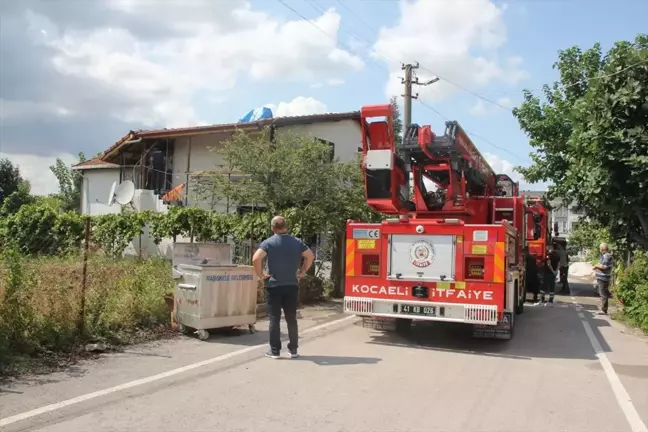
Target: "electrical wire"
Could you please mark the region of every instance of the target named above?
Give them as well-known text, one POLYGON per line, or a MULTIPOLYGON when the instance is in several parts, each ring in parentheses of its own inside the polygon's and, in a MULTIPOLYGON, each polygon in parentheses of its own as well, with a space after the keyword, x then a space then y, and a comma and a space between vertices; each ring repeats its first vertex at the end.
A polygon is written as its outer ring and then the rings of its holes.
MULTIPOLYGON (((514 157, 520 161, 524 163, 525 159, 518 155, 496 144, 484 137, 476 133, 465 130, 466 134, 479 139, 485 142, 491 146, 514 157)), ((444 115, 434 107, 418 99, 418 101, 421 105, 430 110, 446 121, 451 121, 448 117, 444 115)))
MULTIPOLYGON (((340 44, 336 38, 325 31, 314 22, 292 7, 283 0, 276 0, 290 10, 298 16, 303 20, 306 21, 327 37, 333 41, 336 45, 336 46, 340 44)), ((348 47, 341 47, 348 51, 356 57, 364 62, 368 60, 354 50, 348 47)), ((310 3, 306 3, 320 12, 323 12, 317 8, 310 3)), ((373 63, 368 63, 374 66, 378 66, 373 63)), ((389 70, 386 71, 389 73, 389 70)))
MULTIPOLYGON (((648 58, 641 61, 636 63, 635 63, 620 70, 612 73, 607 74, 603 74, 577 81, 577 82, 562 87, 563 91, 564 90, 583 84, 587 84, 592 81, 603 79, 618 75, 627 71, 633 69, 642 65, 648 65, 648 58)), ((542 91, 545 89, 543 88, 535 89, 529 91, 533 92, 537 92, 542 91)))
MULTIPOLYGON (((472 95, 477 98, 496 106, 507 111, 512 112, 512 108, 505 106, 500 103, 478 93, 447 78, 436 73, 423 65, 419 64, 419 68, 426 71, 451 85, 472 95)), ((648 60, 643 60, 613 73, 600 75, 595 77, 584 79, 563 87, 563 89, 566 89, 590 82, 594 80, 602 79, 614 76, 644 64, 648 64, 648 60)), ((349 7, 343 3, 343 0, 336 0, 340 5, 351 14, 360 22, 375 33, 379 32, 364 20, 349 7)), ((500 96, 510 96, 510 95, 523 93, 524 90, 514 92, 508 92, 500 94, 500 96)), ((536 92, 543 91, 543 88, 530 90, 532 92, 536 92)), ((378 54, 385 59, 389 61, 390 59, 374 50, 378 54)), ((637 46, 636 42, 633 46, 637 46)))
MULTIPOLYGON (((324 31, 314 22, 289 5, 283 0, 276 0, 290 10, 302 19, 308 22, 326 36, 332 40, 338 45, 336 38, 324 31)), ((466 131, 469 135, 482 140, 493 147, 499 150, 511 155, 522 162, 525 159, 495 144, 491 141, 477 134, 466 131)), ((449 119, 433 107, 425 103, 419 99, 417 99, 423 106, 429 109, 448 122, 449 119)), ((351 49, 345 48, 361 60, 366 61, 364 57, 351 49)), ((389 61, 393 61, 389 59, 389 58, 374 50, 375 53, 380 56, 389 61)), ((322 13, 321 9, 314 6, 307 0, 307 3, 316 10, 322 13)), ((421 68, 435 75, 433 72, 426 68, 422 67, 421 68)), ((473 93, 477 96, 481 98, 479 94, 473 93)), ((385 65, 382 66, 389 72, 385 65)), ((470 90, 464 89, 466 91, 470 92, 470 90)), ((445 80, 452 84, 449 80, 445 80)), ((484 99, 492 103, 494 102, 484 99)))

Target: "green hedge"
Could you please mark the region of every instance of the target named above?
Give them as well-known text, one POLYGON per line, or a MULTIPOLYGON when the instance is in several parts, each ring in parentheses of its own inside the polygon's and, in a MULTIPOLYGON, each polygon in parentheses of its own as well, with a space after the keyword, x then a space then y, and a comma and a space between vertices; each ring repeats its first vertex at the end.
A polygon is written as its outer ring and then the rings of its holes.
MULTIPOLYGON (((140 213, 128 212, 91 217, 91 241, 109 255, 118 257, 133 239, 141 233, 145 225, 149 226, 151 234, 158 243, 163 238, 174 238, 180 235, 198 241, 218 241, 230 236, 237 240, 258 240, 270 235, 269 225, 272 216, 266 212, 256 212, 241 216, 208 211, 193 207, 171 207, 168 213, 144 212, 140 213)), ((78 252, 84 238, 85 222, 87 217, 70 212, 60 214, 47 204, 30 204, 22 206, 18 212, 0 220, 0 248, 18 250, 22 255, 59 255, 78 252)), ((326 226, 319 227, 310 222, 304 210, 291 208, 283 212, 294 235, 312 235, 325 230, 326 226)))
POLYGON ((619 281, 615 288, 616 294, 622 305, 622 311, 624 315, 630 323, 640 328, 645 332, 648 332, 648 258, 645 253, 636 253, 633 260, 632 264, 625 269, 619 277, 619 281))

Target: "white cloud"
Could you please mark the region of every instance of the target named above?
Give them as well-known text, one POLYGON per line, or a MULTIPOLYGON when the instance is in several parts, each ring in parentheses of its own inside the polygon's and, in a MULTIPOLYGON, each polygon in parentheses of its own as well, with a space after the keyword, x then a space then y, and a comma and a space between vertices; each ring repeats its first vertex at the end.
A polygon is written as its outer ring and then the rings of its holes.
POLYGON ((470 108, 469 113, 474 116, 480 117, 485 116, 489 114, 489 108, 483 100, 479 99, 475 104, 474 106, 470 108))
POLYGON ((35 155, 21 154, 9 154, 0 152, 0 159, 8 158, 15 166, 18 166, 22 177, 30 181, 32 193, 36 195, 47 195, 59 192, 59 184, 56 178, 49 168, 56 163, 57 158, 62 159, 66 164, 70 165, 78 162, 78 157, 67 153, 44 157, 35 155))
MULTIPOLYGON (((388 95, 402 93, 399 77, 402 73, 400 62, 420 62, 421 68, 416 72, 422 82, 437 74, 460 85, 474 88, 496 81, 514 84, 526 78, 527 74, 522 68, 522 58, 518 56, 504 58, 498 51, 506 43, 507 37, 503 15, 506 7, 497 5, 489 0, 458 1, 452 0, 417 0, 399 2, 401 17, 394 27, 382 28, 374 47, 374 57, 386 57, 391 71, 386 90, 388 95)), ((444 98, 457 91, 456 87, 442 80, 432 85, 415 89, 422 98, 444 98)))
MULTIPOLYGON (((111 10, 128 19, 144 22, 155 22, 163 31, 153 37, 146 38, 137 34, 137 29, 120 26, 119 21, 106 22, 96 28, 62 27, 44 15, 28 12, 27 19, 31 35, 35 42, 54 51, 51 63, 60 74, 78 79, 88 79, 128 103, 114 106, 110 115, 126 122, 138 122, 147 127, 160 126, 184 126, 201 123, 200 115, 193 109, 192 98, 199 93, 221 93, 233 90, 241 76, 247 76, 254 81, 313 81, 319 79, 331 85, 337 84, 345 73, 362 70, 364 62, 352 54, 337 47, 337 41, 327 37, 305 20, 299 19, 284 21, 263 12, 255 11, 248 2, 240 0, 217 1, 193 0, 190 7, 177 0, 154 2, 143 0, 106 0, 111 10)), ((329 35, 337 36, 340 25, 340 15, 331 9, 312 21, 329 35)))
POLYGON ((289 102, 281 102, 277 104, 266 104, 265 106, 271 109, 274 117, 296 116, 327 113, 327 108, 325 104, 311 97, 298 96, 289 102))
POLYGON ((482 154, 496 174, 506 174, 514 181, 520 183, 520 190, 530 190, 541 191, 547 189, 548 185, 544 183, 532 184, 526 182, 521 174, 514 170, 516 165, 494 154, 485 152, 482 154))

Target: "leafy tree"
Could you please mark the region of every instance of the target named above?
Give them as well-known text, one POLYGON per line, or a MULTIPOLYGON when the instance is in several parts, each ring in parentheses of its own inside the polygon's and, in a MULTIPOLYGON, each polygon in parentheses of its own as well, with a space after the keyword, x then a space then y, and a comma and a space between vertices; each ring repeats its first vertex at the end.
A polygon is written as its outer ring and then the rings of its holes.
POLYGON ((599 244, 603 242, 611 243, 612 239, 608 229, 595 221, 583 221, 569 234, 569 246, 579 251, 583 250, 588 252, 588 260, 597 257, 599 244))
POLYGON ((0 161, 0 206, 5 199, 16 191, 18 187, 24 180, 21 175, 18 166, 16 166, 7 158, 2 158, 0 161))
POLYGON ((401 117, 400 109, 398 104, 398 100, 396 96, 391 96, 390 102, 392 107, 393 115, 393 127, 395 138, 396 145, 398 148, 402 144, 403 132, 403 123, 401 117))
POLYGON ((21 181, 15 191, 5 198, 0 207, 0 217, 7 217, 19 211, 19 210, 23 205, 27 205, 35 203, 37 199, 31 193, 31 184, 27 181, 21 181))
POLYGON ((638 35, 634 42, 619 41, 604 56, 599 43, 584 52, 576 46, 559 52, 559 59, 554 66, 560 73, 560 81, 543 87, 544 101, 525 90, 523 103, 512 112, 530 139, 530 145, 536 149, 531 166, 517 168, 529 182, 552 181, 548 194, 571 203, 585 211, 585 215, 609 228, 612 235, 621 242, 631 241, 648 249, 648 142, 648 35, 638 35))
MULTIPOLYGON (((79 212, 81 205, 81 191, 83 183, 83 177, 79 172, 74 170, 63 162, 60 158, 57 158, 55 165, 49 167, 59 182, 59 192, 56 196, 60 199, 62 211, 74 211, 79 212)), ((82 151, 79 155, 79 162, 87 161, 82 151)))
MULTIPOLYGON (((213 194, 227 199, 234 205, 254 205, 265 208, 271 214, 286 213, 286 217, 292 220, 293 233, 308 237, 328 231, 341 232, 347 218, 372 218, 372 213, 366 205, 359 160, 343 164, 333 157, 333 148, 327 143, 311 137, 301 136, 282 131, 276 134, 272 143, 269 138, 269 128, 260 134, 252 135, 239 132, 215 151, 221 154, 228 170, 247 174, 232 182, 228 175, 215 175, 212 179, 213 194)), ((256 219, 249 219, 249 223, 255 226, 260 222, 256 219)))

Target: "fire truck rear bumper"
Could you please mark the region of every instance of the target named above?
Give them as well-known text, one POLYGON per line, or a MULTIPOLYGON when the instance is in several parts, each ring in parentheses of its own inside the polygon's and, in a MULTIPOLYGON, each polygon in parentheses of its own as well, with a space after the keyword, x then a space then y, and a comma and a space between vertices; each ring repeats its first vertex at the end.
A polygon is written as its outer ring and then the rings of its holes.
POLYGON ((440 321, 472 324, 493 325, 498 325, 498 308, 494 305, 464 304, 409 301, 403 301, 357 297, 344 297, 344 312, 363 316, 373 316, 391 318, 402 318, 431 321, 440 321))

